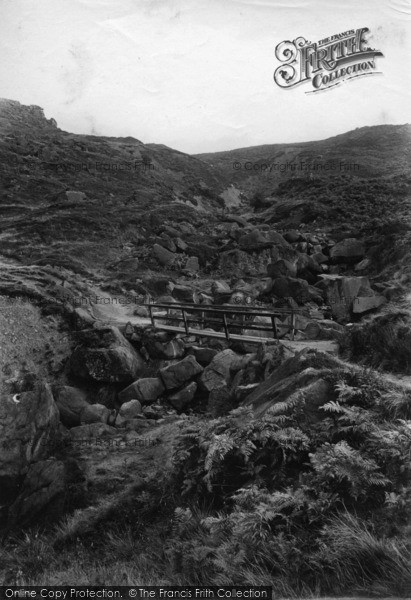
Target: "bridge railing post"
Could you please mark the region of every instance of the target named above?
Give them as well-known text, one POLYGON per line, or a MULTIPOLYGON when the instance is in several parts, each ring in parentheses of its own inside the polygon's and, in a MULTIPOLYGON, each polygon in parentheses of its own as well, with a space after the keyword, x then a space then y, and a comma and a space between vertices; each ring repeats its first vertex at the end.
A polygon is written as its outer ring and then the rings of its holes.
POLYGON ((155 327, 155 323, 151 304, 148 304, 149 314, 150 319, 153 326, 154 327, 155 327))
POLYGON ((274 337, 276 340, 278 336, 276 323, 275 321, 275 317, 273 316, 271 316, 271 320, 274 336, 274 337))
POLYGON ((223 323, 225 334, 227 340, 230 340, 230 337, 227 323, 226 314, 227 313, 223 312, 223 323))
POLYGON ((189 333, 188 324, 184 308, 182 308, 182 316, 186 333, 188 335, 189 333))

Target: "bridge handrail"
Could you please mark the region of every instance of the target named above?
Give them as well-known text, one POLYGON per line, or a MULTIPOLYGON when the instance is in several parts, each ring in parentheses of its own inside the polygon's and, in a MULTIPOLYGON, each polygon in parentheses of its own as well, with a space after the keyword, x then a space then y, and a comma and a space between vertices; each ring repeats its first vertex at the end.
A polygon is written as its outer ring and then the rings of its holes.
POLYGON ((291 316, 291 322, 290 327, 291 339, 294 340, 296 325, 295 319, 296 315, 302 313, 302 309, 291 309, 257 310, 252 308, 244 307, 240 308, 229 305, 225 306, 201 305, 189 303, 149 303, 144 305, 148 308, 152 325, 155 326, 155 319, 160 319, 162 320, 171 318, 184 324, 184 329, 187 335, 195 331, 189 329, 189 321, 194 321, 190 317, 190 313, 197 312, 202 314, 202 318, 193 322, 206 328, 211 323, 216 323, 224 329, 226 339, 230 340, 230 332, 228 327, 236 327, 241 329, 245 329, 270 332, 274 333, 274 338, 279 339, 277 325, 274 318, 278 317, 291 316), (254 326, 253 324, 233 322, 229 319, 235 315, 237 316, 268 317, 272 320, 270 326, 260 325, 254 326), (166 309, 168 314, 169 310, 181 311, 181 317, 177 315, 161 315, 152 313, 154 308, 166 309), (213 315, 221 315, 221 322, 215 319, 205 318, 205 315, 212 313, 213 315))

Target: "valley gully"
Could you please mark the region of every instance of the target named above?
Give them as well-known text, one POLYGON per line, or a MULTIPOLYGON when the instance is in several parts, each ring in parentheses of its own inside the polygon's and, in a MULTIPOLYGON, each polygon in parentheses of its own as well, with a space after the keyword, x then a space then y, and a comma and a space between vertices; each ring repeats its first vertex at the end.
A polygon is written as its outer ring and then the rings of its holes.
POLYGON ((258 162, 254 163, 249 161, 243 163, 239 161, 234 161, 232 166, 234 170, 238 171, 240 170, 251 171, 270 172, 277 171, 281 172, 294 171, 299 171, 307 173, 314 172, 330 171, 351 172, 356 172, 360 171, 360 165, 357 163, 353 163, 341 161, 335 162, 332 161, 323 163, 317 162, 309 163, 304 161, 296 162, 283 162, 264 163, 258 162))

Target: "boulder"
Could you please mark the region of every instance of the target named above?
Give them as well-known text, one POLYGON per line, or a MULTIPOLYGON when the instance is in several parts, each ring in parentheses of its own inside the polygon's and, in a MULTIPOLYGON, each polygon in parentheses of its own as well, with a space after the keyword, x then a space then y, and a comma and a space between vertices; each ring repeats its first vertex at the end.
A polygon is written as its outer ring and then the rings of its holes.
POLYGON ((35 390, 19 394, 16 402, 10 397, 3 395, 0 402, 0 503, 14 499, 21 477, 26 473, 29 464, 47 458, 51 452, 56 439, 59 423, 59 413, 50 388, 48 384, 43 383, 36 386, 35 390))
POLYGON ((56 403, 59 413, 61 422, 67 427, 71 427, 80 425, 81 421, 80 415, 85 409, 89 407, 89 403, 87 401, 85 392, 74 387, 67 386, 63 386, 56 391, 56 403))
POLYGON ((77 333, 81 345, 74 350, 70 360, 70 369, 73 375, 86 379, 108 383, 121 382, 130 382, 136 379, 139 373, 144 367, 144 362, 142 358, 116 327, 86 330, 77 333))
POLYGON ((180 302, 185 303, 193 303, 194 300, 193 295, 193 289, 187 286, 181 285, 174 285, 172 291, 172 296, 180 302))
POLYGON ((193 355, 189 355, 182 360, 176 363, 163 368, 159 370, 159 374, 163 382, 166 389, 170 390, 178 388, 204 371, 203 368, 195 359, 193 355))
POLYGON ((351 263, 356 262, 360 260, 364 257, 365 253, 365 247, 363 242, 354 238, 347 238, 334 245, 330 250, 330 258, 333 262, 338 263, 351 263))
POLYGON ((271 291, 272 294, 279 298, 291 298, 299 304, 303 304, 309 301, 310 297, 307 281, 298 278, 284 277, 274 279, 271 291))
POLYGON ((119 410, 119 416, 125 419, 132 419, 137 417, 137 416, 142 414, 142 406, 138 399, 133 399, 129 401, 122 404, 119 410))
POLYGON ((349 320, 354 300, 360 296, 373 296, 374 294, 370 286, 368 278, 364 277, 346 277, 338 275, 321 275, 321 281, 315 286, 325 291, 326 303, 330 305, 333 317, 339 320, 349 320))
POLYGON ((388 301, 384 296, 380 295, 372 295, 374 296, 357 297, 353 300, 352 311, 355 314, 362 314, 376 309, 380 307, 388 301))
POLYGON ((197 390, 197 384, 194 382, 192 382, 168 397, 168 399, 172 406, 178 410, 182 410, 184 408, 191 402, 194 397, 197 390))
POLYGON ((143 404, 149 404, 154 402, 163 394, 165 389, 160 377, 152 377, 150 378, 142 378, 136 381, 123 390, 117 395, 120 403, 126 402, 135 398, 139 400, 143 404))
POLYGON ((96 404, 89 405, 85 408, 83 410, 80 415, 80 420, 81 424, 100 423, 107 423, 111 412, 108 408, 101 404, 96 403, 96 404))
POLYGON ((167 266, 173 263, 176 257, 174 253, 168 250, 161 245, 157 244, 153 244, 153 255, 162 266, 167 266))
POLYGON ((242 364, 240 359, 242 358, 229 348, 218 353, 204 370, 201 376, 200 381, 203 388, 208 392, 219 387, 230 380, 232 366, 236 370, 240 370, 242 364))

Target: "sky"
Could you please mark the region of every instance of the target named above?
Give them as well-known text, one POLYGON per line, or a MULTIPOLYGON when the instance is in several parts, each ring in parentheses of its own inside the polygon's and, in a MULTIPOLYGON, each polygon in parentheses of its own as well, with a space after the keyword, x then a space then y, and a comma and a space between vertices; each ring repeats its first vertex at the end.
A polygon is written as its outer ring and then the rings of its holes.
POLYGON ((128 0, 0 0, 0 96, 43 107, 48 118, 55 118, 60 128, 75 133, 115 136, 132 136, 146 143, 161 143, 188 153, 211 152, 258 145, 322 139, 364 126, 411 123, 411 0, 128 0), (309 94, 311 82, 291 89, 282 89, 274 82, 273 73, 280 63, 275 56, 276 44, 302 36, 313 43, 340 32, 363 27, 370 28, 369 44, 385 55, 376 61, 381 74, 353 79, 324 92, 309 94))

